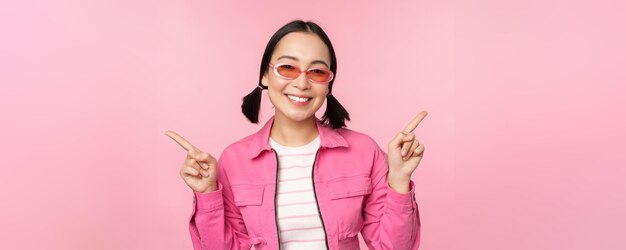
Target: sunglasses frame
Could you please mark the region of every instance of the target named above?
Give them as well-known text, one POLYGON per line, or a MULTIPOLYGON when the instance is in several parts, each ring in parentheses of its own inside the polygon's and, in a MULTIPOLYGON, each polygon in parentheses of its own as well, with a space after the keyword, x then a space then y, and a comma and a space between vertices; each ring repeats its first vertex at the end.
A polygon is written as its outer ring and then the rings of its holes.
POLYGON ((275 64, 269 63, 269 66, 272 68, 275 75, 280 78, 289 80, 293 80, 300 76, 303 73, 307 74, 306 75, 307 80, 308 80, 315 83, 323 84, 327 84, 334 79, 334 75, 332 71, 329 69, 322 67, 313 67, 309 68, 304 71, 301 70, 301 68, 294 64, 290 63, 279 63, 275 64), (283 76, 278 73, 278 72, 277 68, 284 65, 289 65, 295 68, 299 71, 300 71, 300 74, 294 78, 290 78, 283 76), (329 80, 321 82, 313 80, 313 79, 309 77, 309 73, 311 70, 315 70, 316 69, 322 70, 327 72, 331 75, 330 76, 329 80))

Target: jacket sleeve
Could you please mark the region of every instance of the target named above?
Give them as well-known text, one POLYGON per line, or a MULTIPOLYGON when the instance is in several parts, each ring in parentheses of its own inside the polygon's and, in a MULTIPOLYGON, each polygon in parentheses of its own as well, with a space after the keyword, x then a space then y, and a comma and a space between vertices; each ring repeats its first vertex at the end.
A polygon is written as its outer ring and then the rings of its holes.
POLYGON ((388 167, 386 153, 377 146, 372 174, 372 193, 368 196, 364 202, 363 217, 364 215, 364 226, 361 232, 364 240, 370 249, 418 249, 420 241, 420 222, 417 204, 414 197, 415 189, 412 179, 409 184, 410 191, 406 194, 402 194, 395 191, 387 183, 388 167))
POLYGON ((224 169, 224 162, 221 157, 217 167, 218 177, 218 190, 212 192, 204 193, 194 192, 194 202, 189 224, 189 229, 191 236, 193 246, 195 250, 222 249, 250 249, 251 245, 245 225, 241 214, 234 202, 232 190, 228 178, 224 169))

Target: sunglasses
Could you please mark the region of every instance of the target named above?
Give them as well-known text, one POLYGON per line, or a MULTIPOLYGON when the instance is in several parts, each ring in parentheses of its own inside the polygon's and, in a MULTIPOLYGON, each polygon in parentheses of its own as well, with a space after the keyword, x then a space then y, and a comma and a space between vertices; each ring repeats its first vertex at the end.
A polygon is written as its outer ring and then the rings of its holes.
POLYGON ((285 79, 291 80, 295 79, 303 73, 307 74, 306 75, 307 79, 313 82, 323 84, 327 84, 334 78, 333 72, 328 69, 321 67, 316 67, 310 68, 303 72, 298 66, 289 63, 285 63, 273 64, 269 63, 269 65, 273 70, 276 76, 285 79))

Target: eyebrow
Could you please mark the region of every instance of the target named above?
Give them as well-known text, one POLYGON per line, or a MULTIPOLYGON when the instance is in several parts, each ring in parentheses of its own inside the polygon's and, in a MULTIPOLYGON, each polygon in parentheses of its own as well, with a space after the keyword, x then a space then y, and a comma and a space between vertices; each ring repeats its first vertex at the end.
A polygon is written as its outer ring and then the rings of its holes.
MULTIPOLYGON (((277 60, 280 60, 282 58, 293 59, 291 60, 299 61, 298 58, 292 56, 284 55, 277 58, 277 60)), ((328 64, 325 62, 321 60, 315 60, 311 62, 311 64, 318 63, 324 64, 326 67, 330 68, 328 64)))

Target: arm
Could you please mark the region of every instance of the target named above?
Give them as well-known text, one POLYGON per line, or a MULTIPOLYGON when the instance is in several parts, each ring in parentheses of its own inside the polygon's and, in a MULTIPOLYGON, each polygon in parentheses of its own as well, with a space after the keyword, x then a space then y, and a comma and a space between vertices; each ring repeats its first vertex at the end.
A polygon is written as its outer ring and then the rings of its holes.
POLYGON ((374 166, 371 177, 373 186, 372 193, 368 196, 364 202, 363 217, 364 215, 364 226, 361 232, 366 243, 370 249, 418 249, 420 241, 420 222, 418 208, 414 198, 414 183, 410 180, 409 187, 409 192, 404 194, 394 191, 389 185, 387 180, 388 174, 388 167, 386 155, 381 149, 377 147, 374 162, 374 166))
POLYGON ((181 136, 172 131, 166 131, 166 135, 171 138, 187 151, 187 155, 180 172, 181 176, 185 182, 194 191, 193 210, 189 219, 189 228, 194 249, 247 249, 251 247, 242 216, 238 208, 234 203, 232 190, 225 169, 227 160, 237 158, 227 156, 228 148, 223 153, 219 161, 209 154, 197 148, 181 136))
POLYGON ((224 162, 222 158, 218 162, 217 170, 218 182, 218 190, 212 192, 202 193, 194 191, 194 204, 192 213, 189 224, 189 228, 192 240, 193 246, 195 250, 214 249, 250 249, 251 246, 246 228, 241 214, 239 210, 235 205, 232 190, 228 178, 224 169, 224 162))

